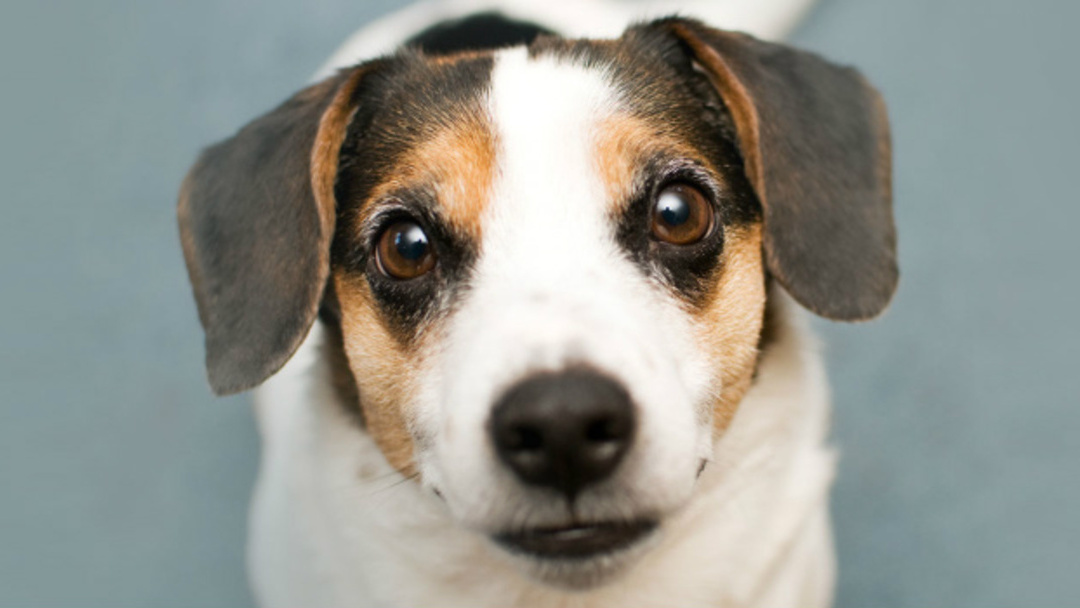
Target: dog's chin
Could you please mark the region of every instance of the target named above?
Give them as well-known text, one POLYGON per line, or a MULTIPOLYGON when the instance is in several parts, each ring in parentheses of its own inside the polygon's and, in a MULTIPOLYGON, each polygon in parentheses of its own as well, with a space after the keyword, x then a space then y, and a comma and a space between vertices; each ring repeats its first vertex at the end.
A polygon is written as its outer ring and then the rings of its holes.
POLYGON ((586 590, 606 583, 616 578, 647 550, 657 535, 658 521, 654 519, 640 519, 632 521, 573 524, 556 527, 540 527, 494 534, 490 537, 503 550, 510 554, 527 575, 549 585, 576 590, 586 590))

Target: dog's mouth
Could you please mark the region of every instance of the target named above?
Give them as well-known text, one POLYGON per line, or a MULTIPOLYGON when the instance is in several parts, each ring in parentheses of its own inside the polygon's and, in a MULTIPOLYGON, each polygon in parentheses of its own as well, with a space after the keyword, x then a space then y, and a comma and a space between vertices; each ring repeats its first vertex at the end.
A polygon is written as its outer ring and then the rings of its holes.
POLYGON ((622 551, 638 543, 657 528, 656 520, 639 520, 628 522, 608 522, 588 524, 576 524, 559 527, 543 527, 527 529, 523 531, 497 534, 493 537, 496 542, 511 552, 545 560, 585 560, 622 551))

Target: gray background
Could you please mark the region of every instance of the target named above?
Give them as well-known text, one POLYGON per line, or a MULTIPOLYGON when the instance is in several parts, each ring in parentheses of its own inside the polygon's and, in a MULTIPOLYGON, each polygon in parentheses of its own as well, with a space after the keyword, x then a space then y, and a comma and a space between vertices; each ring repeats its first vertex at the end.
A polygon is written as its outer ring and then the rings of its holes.
MULTIPOLYGON (((0 606, 158 607, 249 605, 242 567, 246 503, 257 464, 257 440, 245 398, 212 399, 204 382, 200 334, 179 251, 172 210, 179 182, 199 147, 228 134, 299 87, 349 32, 393 7, 390 2, 258 0, 162 2, 124 0, 7 1, 0 10, 0 321, 0 606)), ((834 507, 841 564, 840 606, 1075 606, 1080 575, 1078 362, 1077 205, 1080 3, 1057 0, 823 0, 795 35, 795 43, 860 66, 883 90, 894 120, 897 202, 903 275, 901 291, 886 319, 863 326, 822 326, 836 395, 835 435, 844 457, 834 507)))

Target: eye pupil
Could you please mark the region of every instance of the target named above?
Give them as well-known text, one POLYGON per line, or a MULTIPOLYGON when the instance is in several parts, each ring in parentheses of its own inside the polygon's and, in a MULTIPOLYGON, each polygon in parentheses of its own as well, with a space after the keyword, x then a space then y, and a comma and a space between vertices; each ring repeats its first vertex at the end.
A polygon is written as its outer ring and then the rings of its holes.
POLYGON ((414 262, 421 259, 428 253, 429 245, 427 237, 423 231, 418 225, 410 223, 405 229, 394 232, 394 246, 397 252, 403 259, 414 262))
POLYGON ((435 256, 428 237, 424 230, 417 222, 409 220, 401 220, 390 225, 379 238, 375 251, 377 268, 384 274, 395 279, 404 280, 416 278, 429 272, 435 266, 435 256))
POLYGON ((665 192, 659 197, 657 205, 657 210, 662 221, 670 226, 680 226, 686 223, 690 219, 691 213, 691 208, 688 202, 680 196, 671 192, 665 192))

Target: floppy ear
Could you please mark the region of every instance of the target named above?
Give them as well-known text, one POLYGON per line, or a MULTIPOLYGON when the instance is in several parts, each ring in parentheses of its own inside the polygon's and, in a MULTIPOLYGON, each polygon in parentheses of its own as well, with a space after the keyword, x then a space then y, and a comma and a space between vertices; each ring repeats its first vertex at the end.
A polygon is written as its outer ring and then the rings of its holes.
POLYGON ((673 18, 652 23, 651 27, 665 28, 679 38, 722 96, 733 117, 747 175, 764 209, 764 258, 771 273, 799 303, 820 316, 837 320, 856 321, 874 317, 884 311, 897 287, 898 273, 891 195, 891 148, 886 111, 881 97, 856 70, 835 65, 816 55, 756 39, 746 35, 714 29, 696 21, 673 18))
POLYGON ((306 88, 269 113, 251 122, 234 136, 204 151, 188 174, 180 191, 178 215, 182 246, 205 335, 207 369, 211 386, 217 394, 228 394, 252 388, 280 369, 295 351, 314 322, 329 273, 329 249, 335 222, 334 184, 339 153, 352 112, 354 93, 364 68, 357 67, 306 88))

